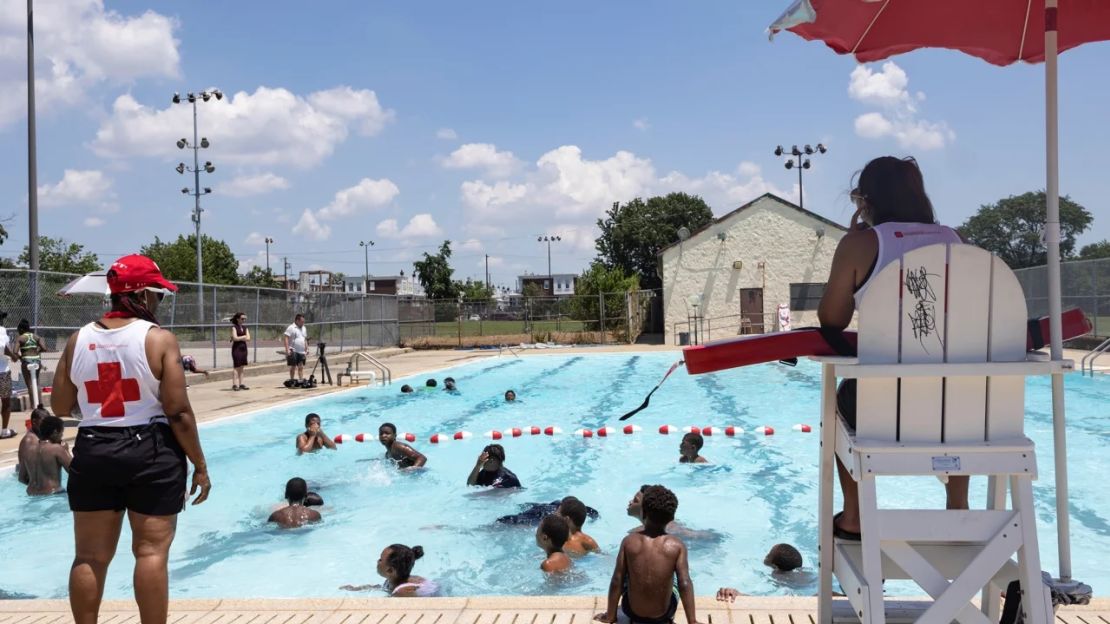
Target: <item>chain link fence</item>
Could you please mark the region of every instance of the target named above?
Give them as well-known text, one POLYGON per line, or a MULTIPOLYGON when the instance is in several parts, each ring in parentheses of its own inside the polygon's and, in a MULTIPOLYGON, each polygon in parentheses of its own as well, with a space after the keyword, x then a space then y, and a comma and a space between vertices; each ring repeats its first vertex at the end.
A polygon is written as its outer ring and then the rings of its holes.
POLYGON ((501 301, 436 300, 416 299, 398 301, 398 315, 402 345, 418 347, 472 347, 554 342, 562 344, 632 344, 644 333, 650 332, 653 324, 651 300, 662 294, 657 291, 640 291, 554 297, 514 297, 501 301))
MULTIPOLYGON (((176 296, 166 298, 159 307, 158 316, 163 326, 178 337, 183 353, 194 356, 201 367, 225 368, 231 366, 230 343, 231 332, 230 317, 239 311, 246 314, 251 335, 250 356, 252 362, 278 362, 284 359, 282 334, 298 312, 304 314, 311 344, 326 342, 328 352, 397 345, 400 340, 398 320, 398 298, 391 295, 365 295, 354 293, 290 291, 267 288, 195 284, 179 282, 176 296)), ((9 313, 5 325, 10 329, 21 319, 29 319, 53 356, 45 356, 48 363, 54 360, 70 334, 89 322, 98 318, 108 309, 108 298, 91 295, 58 296, 57 291, 79 275, 40 271, 36 281, 32 272, 25 270, 0 270, 0 311, 9 313)))
MULTIPOLYGON (((1078 307, 1091 319, 1094 336, 1098 338, 1110 337, 1110 258, 1090 260, 1070 261, 1061 264, 1061 288, 1063 309, 1078 307)), ((1014 272, 1023 288, 1030 318, 1048 315, 1047 277, 1047 267, 1041 266, 1015 270, 1014 272)))

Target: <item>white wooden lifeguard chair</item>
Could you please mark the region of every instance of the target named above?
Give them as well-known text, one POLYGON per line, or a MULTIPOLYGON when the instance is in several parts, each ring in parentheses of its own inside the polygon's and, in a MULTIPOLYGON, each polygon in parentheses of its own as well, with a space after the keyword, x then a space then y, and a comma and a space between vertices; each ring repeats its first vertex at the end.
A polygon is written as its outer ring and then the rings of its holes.
MULTIPOLYGON (((1037 473, 1034 445, 1023 433, 1025 376, 1050 374, 1056 364, 1026 353, 1027 316, 1022 290, 1011 270, 992 254, 969 245, 938 244, 916 249, 882 269, 870 284, 859 307, 858 358, 818 357, 823 366, 820 501, 819 505, 820 581, 819 624, 833 622, 832 577, 837 577, 855 616, 865 624, 886 624, 883 579, 912 579, 934 600, 926 608, 898 614, 923 624, 989 624, 999 620, 999 596, 1010 581, 1019 580, 1023 591, 1022 608, 1027 624, 1049 624, 1053 618, 1048 592, 1042 583, 1031 487, 1037 473), (912 475, 987 475, 989 495, 984 509, 961 510, 883 509, 876 493, 876 478, 912 475), (859 486, 862 542, 833 538, 834 456, 841 460, 859 486), (858 379, 856 431, 836 414, 836 377, 858 379), (982 590, 981 608, 970 602, 982 590)), ((938 487, 923 480, 919 487, 938 487)))

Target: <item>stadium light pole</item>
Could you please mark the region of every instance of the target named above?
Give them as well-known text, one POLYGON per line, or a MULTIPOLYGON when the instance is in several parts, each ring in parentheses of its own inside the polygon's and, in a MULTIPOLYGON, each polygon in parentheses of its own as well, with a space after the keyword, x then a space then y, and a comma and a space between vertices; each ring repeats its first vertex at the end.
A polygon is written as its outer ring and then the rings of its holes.
POLYGON ((38 222, 37 182, 36 125, 34 59, 33 12, 33 0, 27 0, 27 91, 28 113, 27 121, 28 143, 28 217, 29 239, 28 251, 31 282, 32 312, 32 327, 38 327, 39 245, 38 222))
POLYGON ((266 257, 266 269, 268 276, 270 272, 270 261, 269 246, 274 243, 274 239, 270 237, 266 237, 264 240, 266 249, 265 253, 266 257))
MULTIPOLYGON (((182 189, 182 194, 193 194, 195 203, 192 219, 195 225, 196 239, 197 272, 198 294, 198 321, 203 321, 204 307, 201 233, 200 231, 202 210, 199 199, 201 195, 211 193, 211 188, 200 188, 199 175, 202 170, 199 161, 199 149, 210 147, 206 137, 198 139, 197 114, 197 100, 208 102, 213 96, 217 100, 222 100, 223 94, 217 88, 210 91, 190 92, 186 94, 185 101, 192 105, 193 113, 193 130, 194 138, 191 144, 184 138, 178 140, 176 144, 179 149, 191 148, 194 153, 194 167, 188 168, 182 161, 176 168, 179 174, 183 174, 187 171, 194 173, 194 186, 192 192, 186 187, 182 189)), ((204 172, 211 174, 215 169, 210 161, 206 161, 203 168, 204 172)), ((174 93, 172 101, 175 105, 184 101, 179 93, 174 93)))
POLYGON ((789 170, 797 167, 799 180, 799 207, 804 209, 803 186, 803 170, 811 167, 810 161, 808 157, 815 154, 825 154, 828 148, 819 142, 815 148, 807 144, 800 150, 796 144, 792 146, 788 153, 781 145, 775 147, 774 154, 780 157, 786 154, 789 158, 784 163, 784 167, 789 170))
MULTIPOLYGON (((548 275, 549 279, 552 279, 551 258, 551 243, 561 241, 561 236, 541 236, 537 238, 537 242, 546 242, 547 246, 548 270, 548 275)), ((552 289, 554 289, 554 285, 552 283, 552 289)))

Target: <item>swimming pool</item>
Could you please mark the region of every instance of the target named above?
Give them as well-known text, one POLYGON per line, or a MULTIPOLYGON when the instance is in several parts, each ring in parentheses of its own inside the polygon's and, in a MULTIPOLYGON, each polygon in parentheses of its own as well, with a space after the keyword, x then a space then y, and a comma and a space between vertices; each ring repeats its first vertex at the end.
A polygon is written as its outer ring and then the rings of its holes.
MULTIPOLYGON (((725 584, 753 594, 813 594, 815 585, 819 366, 807 361, 797 367, 763 365, 695 377, 678 370, 653 398, 651 407, 630 420, 644 429, 632 435, 587 439, 571 437, 576 429, 618 424, 615 418, 638 404, 676 357, 673 353, 501 357, 436 372, 435 377, 455 376, 460 394, 438 391, 399 395, 400 383, 422 384, 423 378, 400 380, 390 388, 363 388, 202 426, 201 434, 215 487, 210 501, 183 513, 169 563, 172 598, 342 596, 341 584, 379 583, 373 567, 382 548, 395 542, 425 547, 413 573, 440 581, 446 595, 604 594, 619 542, 634 522, 626 516, 626 503, 642 483, 661 483, 679 495, 678 519, 688 527, 712 532, 705 538, 688 541, 695 591, 706 596, 725 584), (529 502, 545 502, 573 493, 602 514, 584 527, 605 551, 576 561, 573 572, 557 579, 544 578, 532 528, 495 526, 494 520, 529 502), (415 446, 430 458, 425 472, 402 473, 383 461, 377 442, 342 444, 337 451, 296 457, 294 440, 308 411, 320 413, 327 433, 374 433, 385 420, 419 436, 415 446), (465 479, 484 443, 483 432, 531 425, 560 427, 564 434, 502 440, 510 467, 525 485, 524 490, 491 492, 465 487, 465 479), (266 526, 266 517, 279 502, 287 478, 303 476, 325 499, 324 523, 304 530, 280 531, 266 526), (714 464, 695 466, 677 464, 679 435, 659 435, 659 425, 773 426, 777 434, 707 438, 702 454, 714 464), (761 564, 765 552, 776 542, 791 542, 803 553, 807 572, 773 579, 761 564), (472 431, 473 439, 432 446, 430 434, 472 431), (501 395, 514 388, 521 402, 506 405, 501 395), (799 423, 814 425, 814 434, 791 431, 799 423)), ((1110 469, 1110 379, 1072 376, 1067 381, 1074 574, 1100 592, 1110 579, 1103 562, 1110 559, 1110 500, 1100 480, 1110 469)), ((28 499, 12 473, 0 473, 0 538, 8 564, 0 578, 0 596, 64 598, 72 555, 72 522, 64 497, 28 499)), ((1049 384, 1047 378, 1029 380, 1028 431, 1038 445, 1041 476, 1035 487, 1043 568, 1056 569, 1049 384)), ((106 598, 131 597, 130 539, 126 528, 107 583, 106 598)), ((881 487, 881 495, 943 505, 943 490, 934 479, 921 479, 920 487, 904 488, 905 480, 881 487)), ((972 503, 985 499, 985 479, 972 482, 972 503)))

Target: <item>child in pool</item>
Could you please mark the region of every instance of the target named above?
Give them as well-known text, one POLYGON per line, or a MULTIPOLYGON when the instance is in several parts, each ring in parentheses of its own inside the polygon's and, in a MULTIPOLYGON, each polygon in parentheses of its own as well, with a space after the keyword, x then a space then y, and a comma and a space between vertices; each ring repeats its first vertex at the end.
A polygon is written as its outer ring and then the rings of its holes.
POLYGON ((536 533, 536 544, 545 551, 546 557, 539 567, 545 572, 561 572, 570 568, 572 563, 569 557, 562 551, 570 534, 570 524, 566 517, 557 514, 550 514, 541 521, 536 533))
MULTIPOLYGON (((789 544, 781 543, 772 547, 763 561, 764 565, 772 568, 772 575, 781 575, 802 567, 803 561, 801 554, 796 548, 789 544)), ((745 595, 734 588, 723 587, 718 590, 716 597, 718 601, 734 602, 737 597, 745 595)))
POLYGON ((561 502, 556 513, 565 517, 569 521, 570 534, 563 548, 565 553, 577 555, 583 555, 589 552, 595 552, 600 550, 596 541, 581 530, 587 516, 587 508, 583 502, 572 496, 566 496, 561 502))
POLYGON ((424 551, 421 546, 410 547, 400 544, 393 544, 383 550, 378 560, 376 570, 379 575, 386 579, 385 583, 356 586, 348 585, 341 586, 340 589, 352 591, 363 591, 371 589, 381 589, 393 597, 424 597, 435 596, 438 592, 438 585, 433 581, 411 574, 415 561, 423 557, 424 551))
POLYGON ((708 460, 700 455, 700 451, 704 444, 704 440, 701 434, 696 432, 691 432, 684 435, 680 444, 680 463, 708 463, 708 460))

